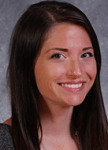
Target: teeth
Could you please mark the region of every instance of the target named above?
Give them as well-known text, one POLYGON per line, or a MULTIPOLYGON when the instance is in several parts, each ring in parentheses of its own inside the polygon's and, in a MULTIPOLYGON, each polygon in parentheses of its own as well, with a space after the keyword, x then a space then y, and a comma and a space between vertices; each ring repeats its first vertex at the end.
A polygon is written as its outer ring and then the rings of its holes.
POLYGON ((78 88, 82 86, 82 83, 78 84, 62 84, 60 85, 66 87, 71 88, 78 88))

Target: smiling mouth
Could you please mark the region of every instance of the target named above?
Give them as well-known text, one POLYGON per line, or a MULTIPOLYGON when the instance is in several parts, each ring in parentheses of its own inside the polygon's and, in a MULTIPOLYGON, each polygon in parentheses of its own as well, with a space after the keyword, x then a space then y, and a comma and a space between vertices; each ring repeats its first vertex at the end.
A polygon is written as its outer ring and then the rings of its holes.
POLYGON ((73 89, 77 88, 80 88, 83 84, 84 83, 81 83, 77 84, 58 84, 64 87, 71 88, 75 88, 73 89))

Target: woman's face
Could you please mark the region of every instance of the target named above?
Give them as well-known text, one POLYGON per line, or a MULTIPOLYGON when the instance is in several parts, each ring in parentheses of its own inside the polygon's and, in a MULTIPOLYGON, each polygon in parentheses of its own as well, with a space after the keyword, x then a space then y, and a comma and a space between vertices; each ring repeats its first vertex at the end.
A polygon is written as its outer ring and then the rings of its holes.
POLYGON ((47 104, 51 104, 52 105, 54 104, 64 106, 75 106, 81 104, 84 100, 87 94, 93 85, 96 75, 97 71, 96 66, 96 61, 94 55, 94 51, 89 37, 86 31, 81 27, 77 25, 65 23, 64 24, 60 24, 53 27, 48 34, 48 38, 47 39, 44 43, 40 53, 37 59, 36 60, 35 67, 34 69, 37 86, 43 98, 47 104))

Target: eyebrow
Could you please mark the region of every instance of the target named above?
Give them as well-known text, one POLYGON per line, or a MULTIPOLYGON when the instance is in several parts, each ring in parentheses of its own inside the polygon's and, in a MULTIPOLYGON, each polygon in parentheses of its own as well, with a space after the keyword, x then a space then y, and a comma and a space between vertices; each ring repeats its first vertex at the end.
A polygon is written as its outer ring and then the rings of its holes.
POLYGON ((65 48, 53 48, 46 51, 47 52, 48 52, 52 50, 58 50, 66 52, 69 50, 65 48))
POLYGON ((90 50, 88 49, 93 49, 93 47, 86 47, 82 49, 84 50, 82 51, 90 50))
MULTIPOLYGON (((58 50, 66 52, 69 50, 65 48, 53 48, 48 50, 47 49, 46 53, 52 50, 58 50)), ((86 47, 81 50, 85 51, 91 49, 93 49, 93 47, 86 47)))

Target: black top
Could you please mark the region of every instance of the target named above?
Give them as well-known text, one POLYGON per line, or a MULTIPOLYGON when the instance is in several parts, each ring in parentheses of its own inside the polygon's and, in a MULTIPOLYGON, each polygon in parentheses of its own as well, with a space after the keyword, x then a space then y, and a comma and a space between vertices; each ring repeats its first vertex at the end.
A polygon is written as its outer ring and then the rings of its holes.
POLYGON ((6 124, 0 123, 0 150, 15 150, 12 138, 11 134, 11 130, 13 130, 10 128, 12 127, 6 124))

